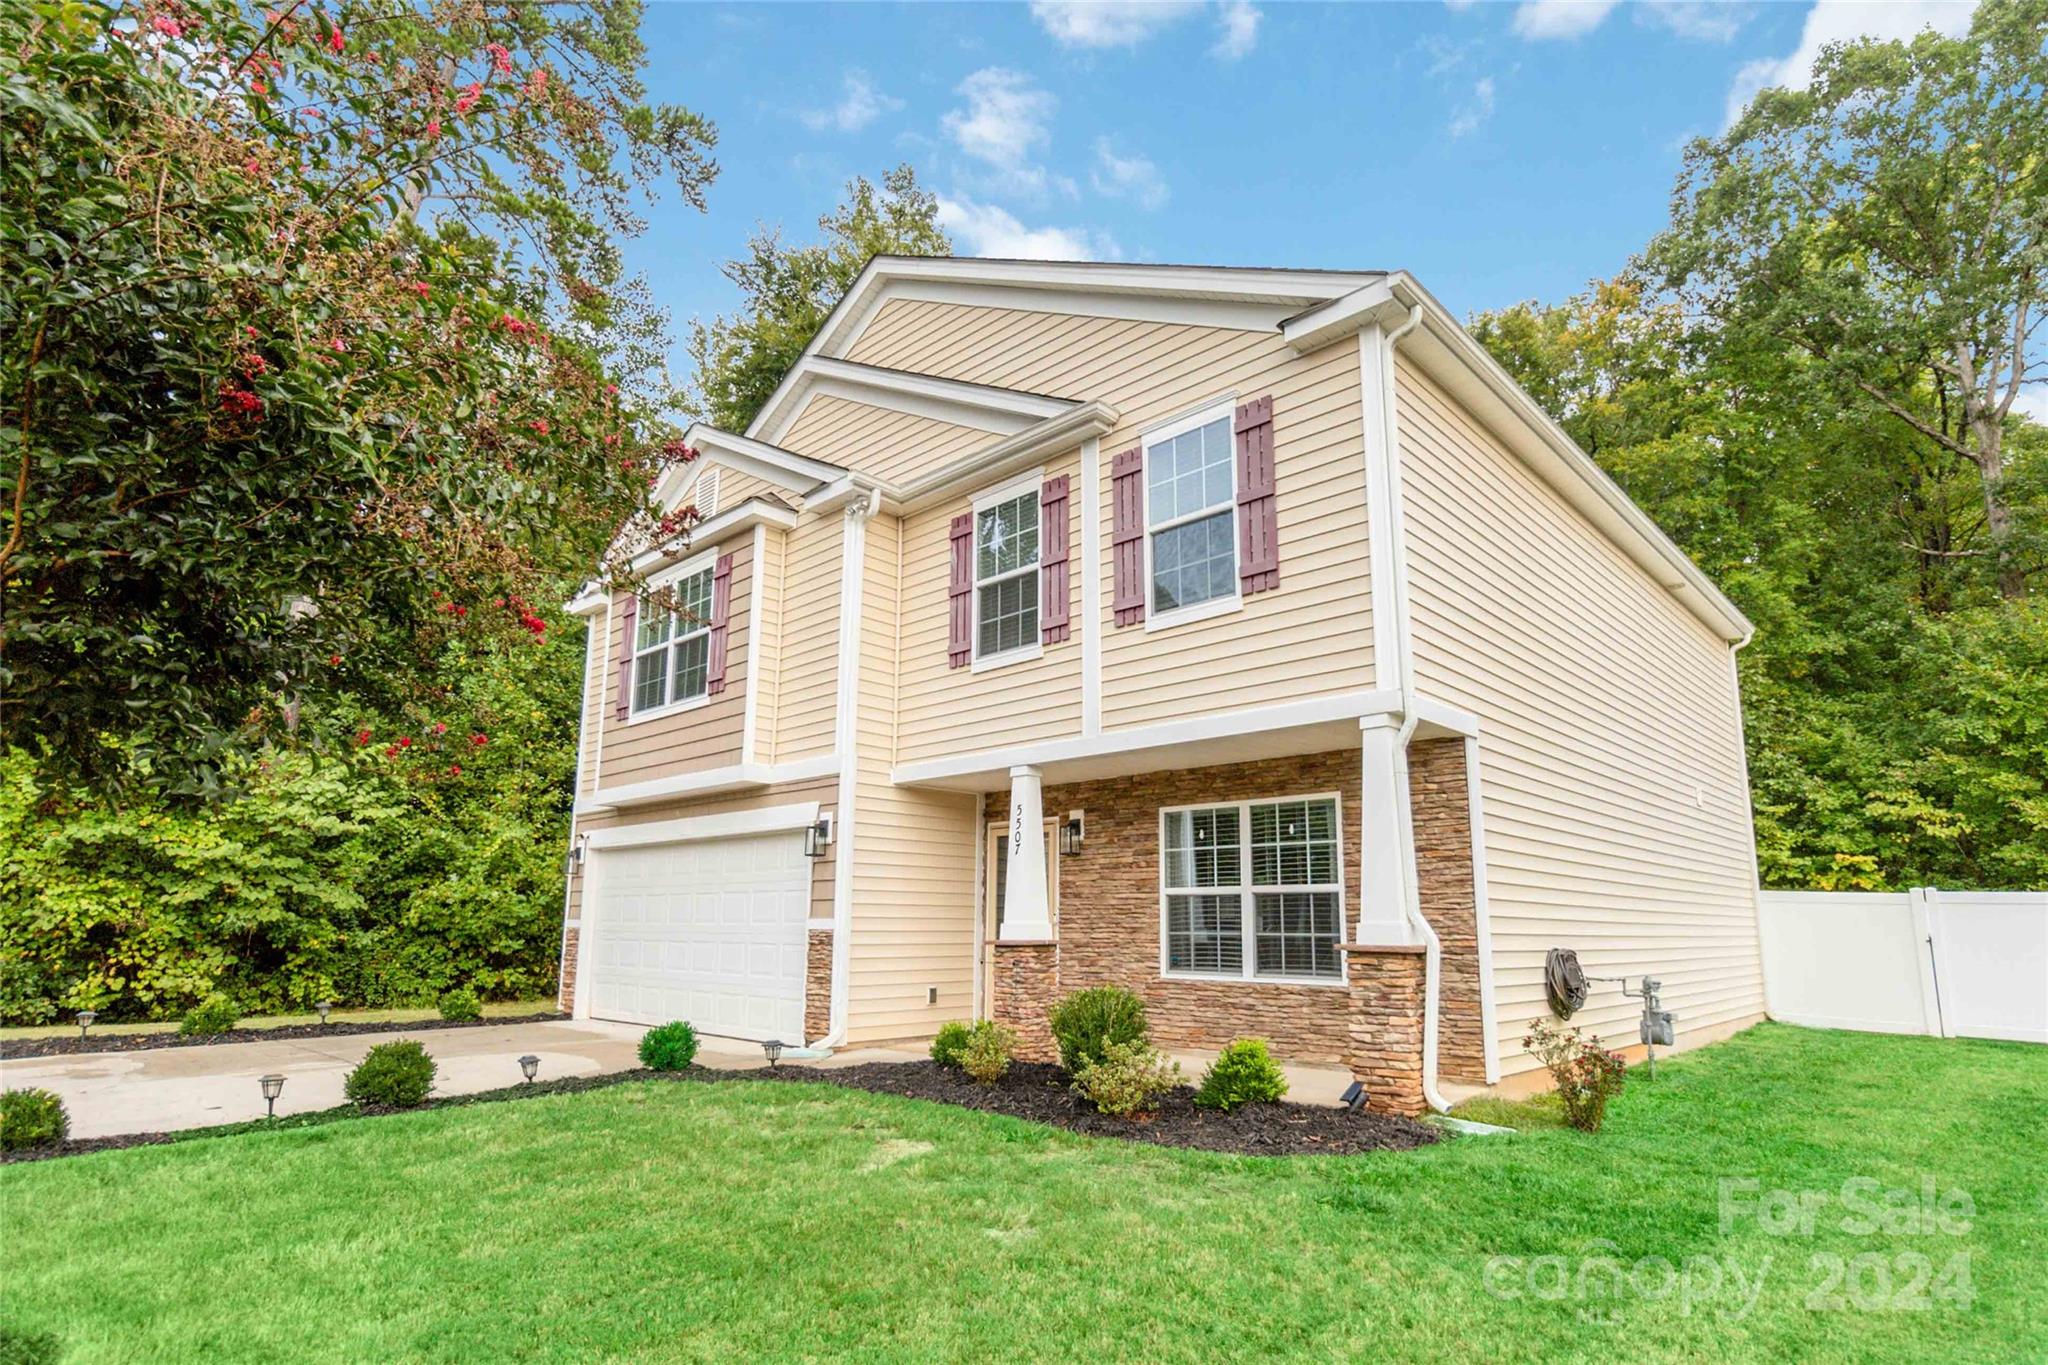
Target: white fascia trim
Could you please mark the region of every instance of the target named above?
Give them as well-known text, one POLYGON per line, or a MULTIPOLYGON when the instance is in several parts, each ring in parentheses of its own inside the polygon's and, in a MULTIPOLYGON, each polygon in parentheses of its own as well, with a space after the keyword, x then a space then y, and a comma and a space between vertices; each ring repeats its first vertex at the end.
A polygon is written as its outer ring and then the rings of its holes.
POLYGON ((685 440, 691 447, 720 456, 720 460, 801 493, 846 473, 843 467, 794 452, 752 437, 728 433, 700 422, 689 427, 685 440))
POLYGON ((712 795, 814 779, 835 773, 839 767, 836 755, 827 753, 785 763, 769 764, 744 762, 677 776, 601 789, 576 802, 575 813, 580 816, 683 798, 712 795))
POLYGON ((1496 1001, 1493 945, 1491 936, 1480 746, 1476 734, 1469 734, 1463 741, 1466 775, 1475 920, 1476 952, 1479 960, 1482 1021, 1483 1072, 1487 1085, 1499 1083, 1499 1034, 1496 1001))
POLYGON ((925 509, 966 490, 1006 476, 1049 455, 1061 453, 1084 441, 1092 441, 1115 428, 1120 418, 1117 408, 1093 399, 1048 418, 1016 434, 970 454, 903 488, 885 490, 883 509, 899 516, 925 509))
POLYGON ((1393 711, 1400 705, 1397 692, 1371 690, 1198 717, 1100 734, 985 751, 900 765, 892 769, 891 780, 897 785, 916 785, 943 781, 1022 766, 1038 767, 1054 763, 1239 736, 1247 734, 1358 718, 1393 711))
POLYGON ((817 821, 820 803, 811 801, 610 828, 588 833, 588 847, 597 850, 736 837, 800 829, 817 821))
POLYGON ((1416 695, 1412 700, 1412 711, 1419 721, 1451 736, 1474 739, 1480 732, 1480 720, 1473 713, 1440 701, 1416 695))
POLYGON ((629 572, 644 576, 657 572, 697 554, 700 546, 715 546, 720 540, 743 531, 768 526, 783 530, 794 529, 798 514, 793 510, 759 498, 749 498, 744 502, 701 523, 690 530, 690 543, 679 551, 643 551, 629 562, 629 572))
POLYGON ((567 615, 588 619, 608 607, 609 597, 598 580, 591 580, 583 585, 574 597, 564 604, 563 609, 567 615))
POLYGON ((1307 352, 1374 323, 1395 326, 1413 306, 1423 308, 1423 323, 1404 349, 1437 379, 1474 381, 1510 421, 1490 424, 1520 458, 1697 617, 1727 641, 1746 640, 1755 627, 1691 560, 1500 366, 1430 293, 1403 270, 1357 290, 1353 295, 1308 310, 1282 323, 1282 335, 1297 352, 1307 352))

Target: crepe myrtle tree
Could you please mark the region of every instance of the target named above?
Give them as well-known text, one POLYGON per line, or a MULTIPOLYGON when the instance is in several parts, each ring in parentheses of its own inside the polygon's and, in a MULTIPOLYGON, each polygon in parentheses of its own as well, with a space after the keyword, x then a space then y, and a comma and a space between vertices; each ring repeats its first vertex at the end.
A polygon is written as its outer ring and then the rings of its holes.
POLYGON ((666 187, 701 209, 716 130, 692 111, 644 100, 637 0, 567 4, 285 1, 265 10, 226 0, 57 0, 0 6, 0 663, 0 743, 30 748, 51 780, 111 788, 139 779, 180 795, 217 791, 228 754, 269 744, 347 743, 312 718, 397 711, 434 683, 434 662, 458 635, 529 638, 547 630, 539 605, 631 520, 630 544, 687 537, 689 514, 661 515, 648 498, 662 471, 690 454, 662 422, 664 321, 622 266, 617 240, 642 229, 634 206, 666 187))

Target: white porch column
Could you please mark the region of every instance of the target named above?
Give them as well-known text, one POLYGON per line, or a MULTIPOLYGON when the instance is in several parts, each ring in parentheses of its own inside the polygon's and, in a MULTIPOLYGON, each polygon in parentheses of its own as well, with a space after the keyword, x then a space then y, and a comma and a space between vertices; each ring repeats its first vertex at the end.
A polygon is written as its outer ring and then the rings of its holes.
POLYGON ((1054 930, 1050 921, 1043 828, 1041 771, 1034 766, 1017 766, 1010 769, 1011 791, 1004 915, 1000 933, 1001 942, 1042 941, 1054 939, 1054 930))
POLYGON ((1362 781, 1360 807, 1361 831, 1361 892, 1356 943, 1378 946, 1406 944, 1414 941, 1405 910, 1408 851, 1404 844, 1402 815, 1406 766, 1399 753, 1400 723, 1392 714, 1361 718, 1362 781))

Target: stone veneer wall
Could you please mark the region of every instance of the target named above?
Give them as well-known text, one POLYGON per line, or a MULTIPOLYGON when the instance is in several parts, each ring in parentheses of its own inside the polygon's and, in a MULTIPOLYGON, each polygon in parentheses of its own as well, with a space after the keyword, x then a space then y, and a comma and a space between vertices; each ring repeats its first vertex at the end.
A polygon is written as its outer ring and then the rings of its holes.
POLYGON ((1392 949, 1367 945, 1346 945, 1350 1012, 1346 1064, 1366 1088, 1368 1108, 1375 1112, 1408 1115, 1420 1114, 1426 1106, 1423 1088, 1423 1013, 1426 1000, 1426 950, 1419 946, 1392 949))
POLYGON ((994 944, 991 1017, 1017 1031, 1019 1042, 1014 1056, 1021 1060, 1039 1062, 1057 1061, 1058 1053, 1049 1028, 1048 1013, 1060 993, 1059 948, 1050 941, 994 944))
POLYGON ((1439 994, 1438 1071, 1439 1077, 1484 1084, 1485 1072, 1470 804, 1463 739, 1412 740, 1408 753, 1412 820, 1416 845, 1421 909, 1441 943, 1439 994))
POLYGON ((829 929, 807 930, 807 951, 804 1014, 804 1042, 808 1043, 823 1038, 830 1030, 833 943, 834 933, 829 929))
POLYGON ((578 968, 580 928, 574 924, 565 928, 558 989, 557 1006, 562 1013, 573 1013, 578 968))

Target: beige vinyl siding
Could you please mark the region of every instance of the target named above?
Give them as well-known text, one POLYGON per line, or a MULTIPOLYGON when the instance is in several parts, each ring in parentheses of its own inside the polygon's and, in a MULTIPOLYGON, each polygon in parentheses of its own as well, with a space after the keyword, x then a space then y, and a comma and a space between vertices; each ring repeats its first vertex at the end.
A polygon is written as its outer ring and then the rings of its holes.
POLYGON ((599 779, 599 755, 604 729, 604 707, 606 700, 606 669, 614 664, 614 656, 608 652, 610 638, 610 613, 608 609, 586 618, 586 655, 578 740, 577 795, 593 792, 599 779))
MULTIPOLYGON (((744 471, 720 465, 714 465, 717 476, 717 491, 716 505, 719 512, 728 512, 753 498, 789 500, 788 492, 775 484, 744 471)), ((682 500, 686 504, 693 500, 687 491, 682 500)), ((708 469, 700 480, 710 476, 708 469)))
POLYGON ((891 484, 905 485, 975 450, 1002 439, 994 433, 908 413, 881 408, 830 394, 812 398, 779 442, 783 448, 859 471, 891 484))
POLYGON ((751 534, 745 534, 718 545, 692 546, 692 555, 708 552, 734 554, 730 591, 726 689, 700 705, 642 720, 617 718, 618 661, 623 651, 623 593, 614 595, 607 649, 612 663, 612 705, 605 714, 599 790, 739 763, 752 631, 747 609, 753 573, 751 534))
POLYGON ((854 920, 849 955, 849 1043, 928 1037, 940 1023, 971 1014, 975 891, 976 797, 898 788, 889 780, 896 726, 900 557, 904 551, 902 522, 882 515, 869 521, 866 536, 858 698, 853 883, 854 920), (938 987, 938 1004, 927 1003, 930 987, 938 987))
MULTIPOLYGON (((903 544, 902 675, 897 757, 900 762, 1079 735, 1081 719, 1081 551, 1079 457, 1077 451, 1045 463, 1042 477, 1073 476, 1069 521, 1069 639, 1043 648, 1042 657, 976 671, 949 666, 950 610, 950 527, 953 517, 969 510, 980 489, 905 519, 903 544)), ((991 487, 1015 483, 1014 476, 991 487)))
POLYGON ((1355 338, 1298 357, 1275 333, 894 299, 883 307, 849 352, 852 360, 1048 394, 1099 399, 1118 407, 1123 425, 1101 439, 1101 464, 1095 506, 1100 525, 1102 600, 1094 613, 1104 630, 1102 720, 1106 730, 1367 689, 1373 685, 1369 570, 1358 355, 1355 338), (1280 588, 1248 598, 1239 612, 1158 631, 1112 627, 1107 607, 1113 593, 1111 462, 1116 453, 1138 444, 1145 430, 1233 393, 1238 401, 1273 395, 1280 560, 1280 588))
POLYGON ((835 509, 823 514, 803 513, 785 539, 780 660, 775 727, 762 732, 761 758, 779 763, 831 751, 834 741, 838 656, 843 514, 835 509), (764 743, 772 735, 772 751, 764 743))
MULTIPOLYGON (((1536 1065, 1516 1044, 1527 1020, 1546 1013, 1542 980, 1546 949, 1573 946, 1590 975, 1655 974, 1683 1033, 1754 1018, 1763 1008, 1744 760, 1729 649, 1414 368, 1402 361, 1396 374, 1411 620, 1419 691, 1479 716, 1489 904, 1503 1073, 1512 1075, 1536 1065)), ((1576 1022, 1614 1041, 1633 1042, 1639 1006, 1598 984, 1576 1022)))

